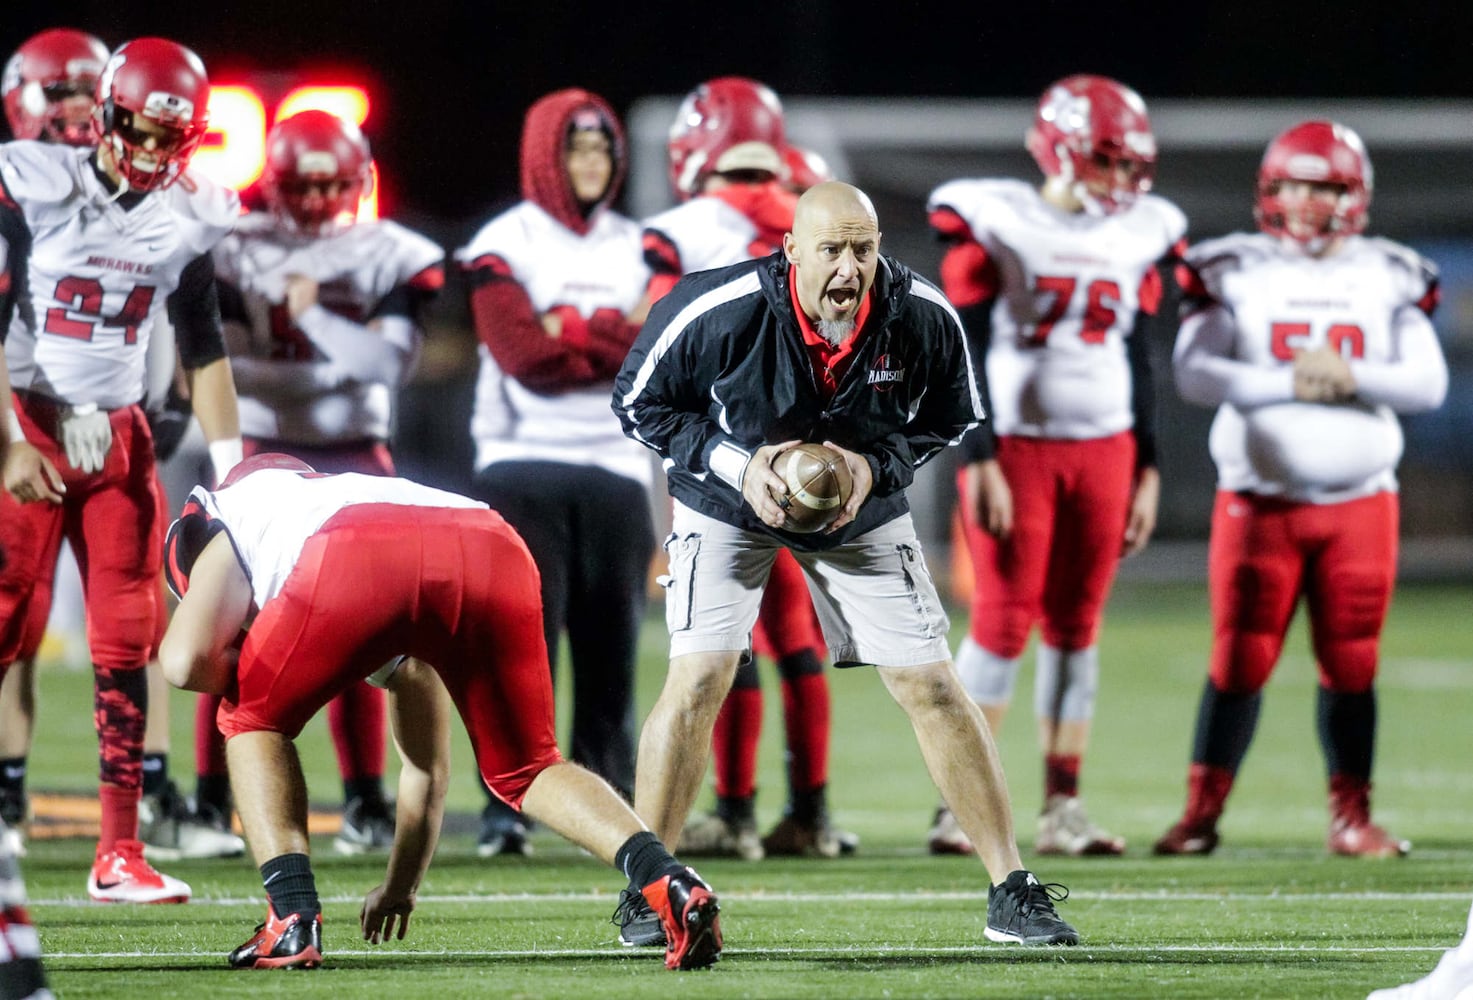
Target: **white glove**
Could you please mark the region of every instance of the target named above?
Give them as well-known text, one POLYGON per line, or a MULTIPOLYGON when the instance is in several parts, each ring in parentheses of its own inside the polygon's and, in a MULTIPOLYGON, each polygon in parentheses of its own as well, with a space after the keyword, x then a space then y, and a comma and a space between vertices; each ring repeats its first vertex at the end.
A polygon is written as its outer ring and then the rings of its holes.
POLYGON ((98 408, 96 404, 81 404, 66 409, 60 421, 61 438, 68 461, 73 467, 84 473, 91 474, 101 471, 112 442, 112 435, 109 414, 98 408))

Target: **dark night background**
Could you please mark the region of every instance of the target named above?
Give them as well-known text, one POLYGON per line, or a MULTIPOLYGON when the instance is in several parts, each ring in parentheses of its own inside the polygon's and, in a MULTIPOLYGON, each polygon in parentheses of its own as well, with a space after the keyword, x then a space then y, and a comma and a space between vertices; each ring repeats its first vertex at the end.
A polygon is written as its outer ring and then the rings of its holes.
POLYGON ((521 113, 546 91, 576 84, 602 93, 623 112, 642 94, 681 94, 700 80, 733 72, 763 79, 785 97, 891 95, 1032 97, 1053 78, 1085 70, 1126 79, 1146 97, 1252 97, 1473 96, 1473 5, 1404 3, 1308 4, 1249 2, 1156 4, 847 3, 830 0, 745 4, 603 3, 337 2, 270 0, 254 3, 76 1, 66 5, 7 4, 0 49, 8 50, 35 31, 62 23, 95 32, 110 46, 146 33, 173 37, 200 52, 215 79, 338 68, 371 84, 378 101, 366 128, 388 178, 394 205, 413 214, 476 218, 516 195, 516 146, 521 113))

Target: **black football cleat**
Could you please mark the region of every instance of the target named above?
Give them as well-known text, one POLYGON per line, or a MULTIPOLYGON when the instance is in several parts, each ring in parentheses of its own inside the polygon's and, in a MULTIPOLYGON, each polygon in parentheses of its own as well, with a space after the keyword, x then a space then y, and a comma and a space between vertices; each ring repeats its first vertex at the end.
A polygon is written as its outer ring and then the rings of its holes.
POLYGON ((722 947, 722 939, 719 923, 719 903, 717 897, 692 869, 688 867, 681 874, 664 876, 642 888, 642 894, 651 907, 660 917, 665 930, 666 944, 665 963, 668 969, 684 971, 709 967, 719 960, 722 947))
POLYGON ((228 960, 231 968, 244 969, 292 968, 301 969, 316 969, 323 961, 321 941, 321 917, 318 913, 309 921, 301 914, 295 912, 279 918, 269 908, 266 922, 258 926, 253 937, 230 953, 228 960))

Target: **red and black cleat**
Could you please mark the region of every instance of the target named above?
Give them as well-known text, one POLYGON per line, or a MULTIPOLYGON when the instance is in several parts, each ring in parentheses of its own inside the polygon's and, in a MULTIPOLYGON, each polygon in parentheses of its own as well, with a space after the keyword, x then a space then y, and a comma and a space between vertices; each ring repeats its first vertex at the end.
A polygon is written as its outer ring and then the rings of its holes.
POLYGON ((643 896, 660 917, 666 933, 666 967, 673 970, 691 970, 709 967, 720 959, 722 939, 719 923, 720 906, 717 897, 692 869, 688 867, 681 874, 664 876, 641 889, 643 896))
POLYGON ((231 968, 244 969, 292 968, 303 969, 315 969, 322 963, 321 928, 320 914, 307 921, 300 913, 291 913, 279 919, 269 907, 266 922, 258 926, 253 937, 230 953, 228 960, 231 968))

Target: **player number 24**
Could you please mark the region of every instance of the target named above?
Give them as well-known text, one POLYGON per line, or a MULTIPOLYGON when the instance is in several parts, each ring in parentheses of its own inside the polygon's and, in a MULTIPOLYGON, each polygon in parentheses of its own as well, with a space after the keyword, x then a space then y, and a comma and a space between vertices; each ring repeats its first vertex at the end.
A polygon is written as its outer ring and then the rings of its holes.
POLYGON ((137 285, 129 293, 120 311, 112 316, 102 316, 104 292, 101 282, 95 279, 71 276, 60 279, 54 293, 54 299, 67 305, 47 308, 44 332, 91 342, 97 325, 124 329, 124 344, 137 344, 138 327, 147 319, 156 289, 149 285, 137 285))

